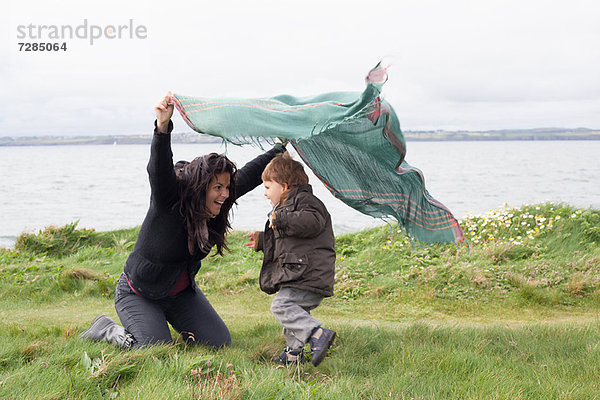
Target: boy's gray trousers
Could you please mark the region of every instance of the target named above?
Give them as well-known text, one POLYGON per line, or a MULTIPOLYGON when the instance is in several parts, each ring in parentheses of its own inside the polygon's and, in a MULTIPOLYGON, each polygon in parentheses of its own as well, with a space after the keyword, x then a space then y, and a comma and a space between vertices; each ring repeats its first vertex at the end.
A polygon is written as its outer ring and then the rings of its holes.
POLYGON ((322 324, 310 315, 310 311, 318 306, 321 302, 324 296, 313 292, 295 288, 281 288, 275 296, 271 305, 271 310, 276 319, 283 327, 283 333, 287 342, 287 346, 293 350, 302 349, 314 330, 322 324))

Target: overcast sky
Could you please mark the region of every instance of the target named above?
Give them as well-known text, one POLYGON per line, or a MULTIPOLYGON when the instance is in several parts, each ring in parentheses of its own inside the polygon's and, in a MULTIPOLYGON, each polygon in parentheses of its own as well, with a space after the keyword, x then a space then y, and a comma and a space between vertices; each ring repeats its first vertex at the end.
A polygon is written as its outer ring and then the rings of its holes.
MULTIPOLYGON (((185 95, 212 97, 245 97, 270 96, 284 93, 299 96, 342 90, 363 91, 365 74, 383 57, 391 65, 384 95, 396 110, 404 130, 439 129, 477 130, 545 127, 600 128, 600 3, 596 1, 564 0, 552 1, 492 1, 317 0, 289 1, 244 0, 238 1, 123 1, 105 0, 101 2, 26 0, 4 3, 0 23, 2 34, 0 65, 0 136, 48 135, 150 134, 153 117, 152 105, 168 90, 185 95), (146 38, 99 39, 91 46, 88 39, 50 40, 67 44, 67 52, 19 52, 19 42, 40 42, 30 38, 18 38, 18 26, 82 26, 86 18, 88 24, 102 27, 124 25, 144 26, 146 38)), ((189 131, 179 116, 175 118, 176 131, 189 131)))

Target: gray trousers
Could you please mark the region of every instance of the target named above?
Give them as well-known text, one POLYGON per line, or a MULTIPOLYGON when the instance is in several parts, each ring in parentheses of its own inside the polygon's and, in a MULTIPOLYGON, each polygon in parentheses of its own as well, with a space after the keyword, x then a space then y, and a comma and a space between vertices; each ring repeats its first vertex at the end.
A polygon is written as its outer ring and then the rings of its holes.
POLYGON ((310 315, 310 311, 318 306, 321 302, 324 296, 305 290, 294 288, 282 288, 276 294, 271 305, 271 310, 276 319, 283 327, 283 331, 288 347, 294 350, 303 348, 314 330, 322 324, 310 315))
POLYGON ((190 287, 174 296, 156 300, 150 300, 134 293, 128 284, 123 273, 117 283, 115 294, 115 307, 120 320, 123 326, 136 340, 134 346, 141 347, 151 344, 170 342, 172 340, 168 324, 169 323, 179 332, 186 343, 193 344, 206 344, 217 347, 230 345, 232 340, 229 331, 224 322, 210 304, 200 289, 194 290, 190 287))

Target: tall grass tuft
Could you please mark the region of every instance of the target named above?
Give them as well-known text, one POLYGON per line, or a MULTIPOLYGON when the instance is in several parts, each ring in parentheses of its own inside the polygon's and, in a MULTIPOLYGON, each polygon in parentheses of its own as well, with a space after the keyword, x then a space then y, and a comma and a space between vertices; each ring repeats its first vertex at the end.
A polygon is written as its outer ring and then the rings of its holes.
POLYGON ((64 227, 49 226, 39 231, 39 234, 22 233, 17 239, 15 245, 15 249, 20 252, 61 257, 66 255, 70 255, 82 248, 88 246, 95 246, 103 248, 108 248, 115 245, 115 240, 113 236, 109 234, 96 232, 92 229, 77 229, 78 221, 62 226, 64 227))
POLYGON ((190 399, 199 400, 209 399, 220 400, 232 400, 241 398, 242 390, 241 383, 238 377, 238 373, 233 369, 233 364, 229 363, 223 367, 222 361, 218 366, 214 366, 210 358, 204 364, 190 370, 190 374, 184 376, 190 392, 190 399))

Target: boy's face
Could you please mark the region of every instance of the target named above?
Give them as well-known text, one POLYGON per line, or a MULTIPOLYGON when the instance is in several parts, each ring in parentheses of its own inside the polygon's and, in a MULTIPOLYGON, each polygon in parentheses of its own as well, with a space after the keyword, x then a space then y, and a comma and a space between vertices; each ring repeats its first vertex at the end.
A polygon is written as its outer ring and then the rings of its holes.
POLYGON ((282 185, 274 181, 263 181, 265 189, 265 195, 270 201, 272 207, 274 207, 280 200, 282 193, 287 190, 287 184, 282 185))

